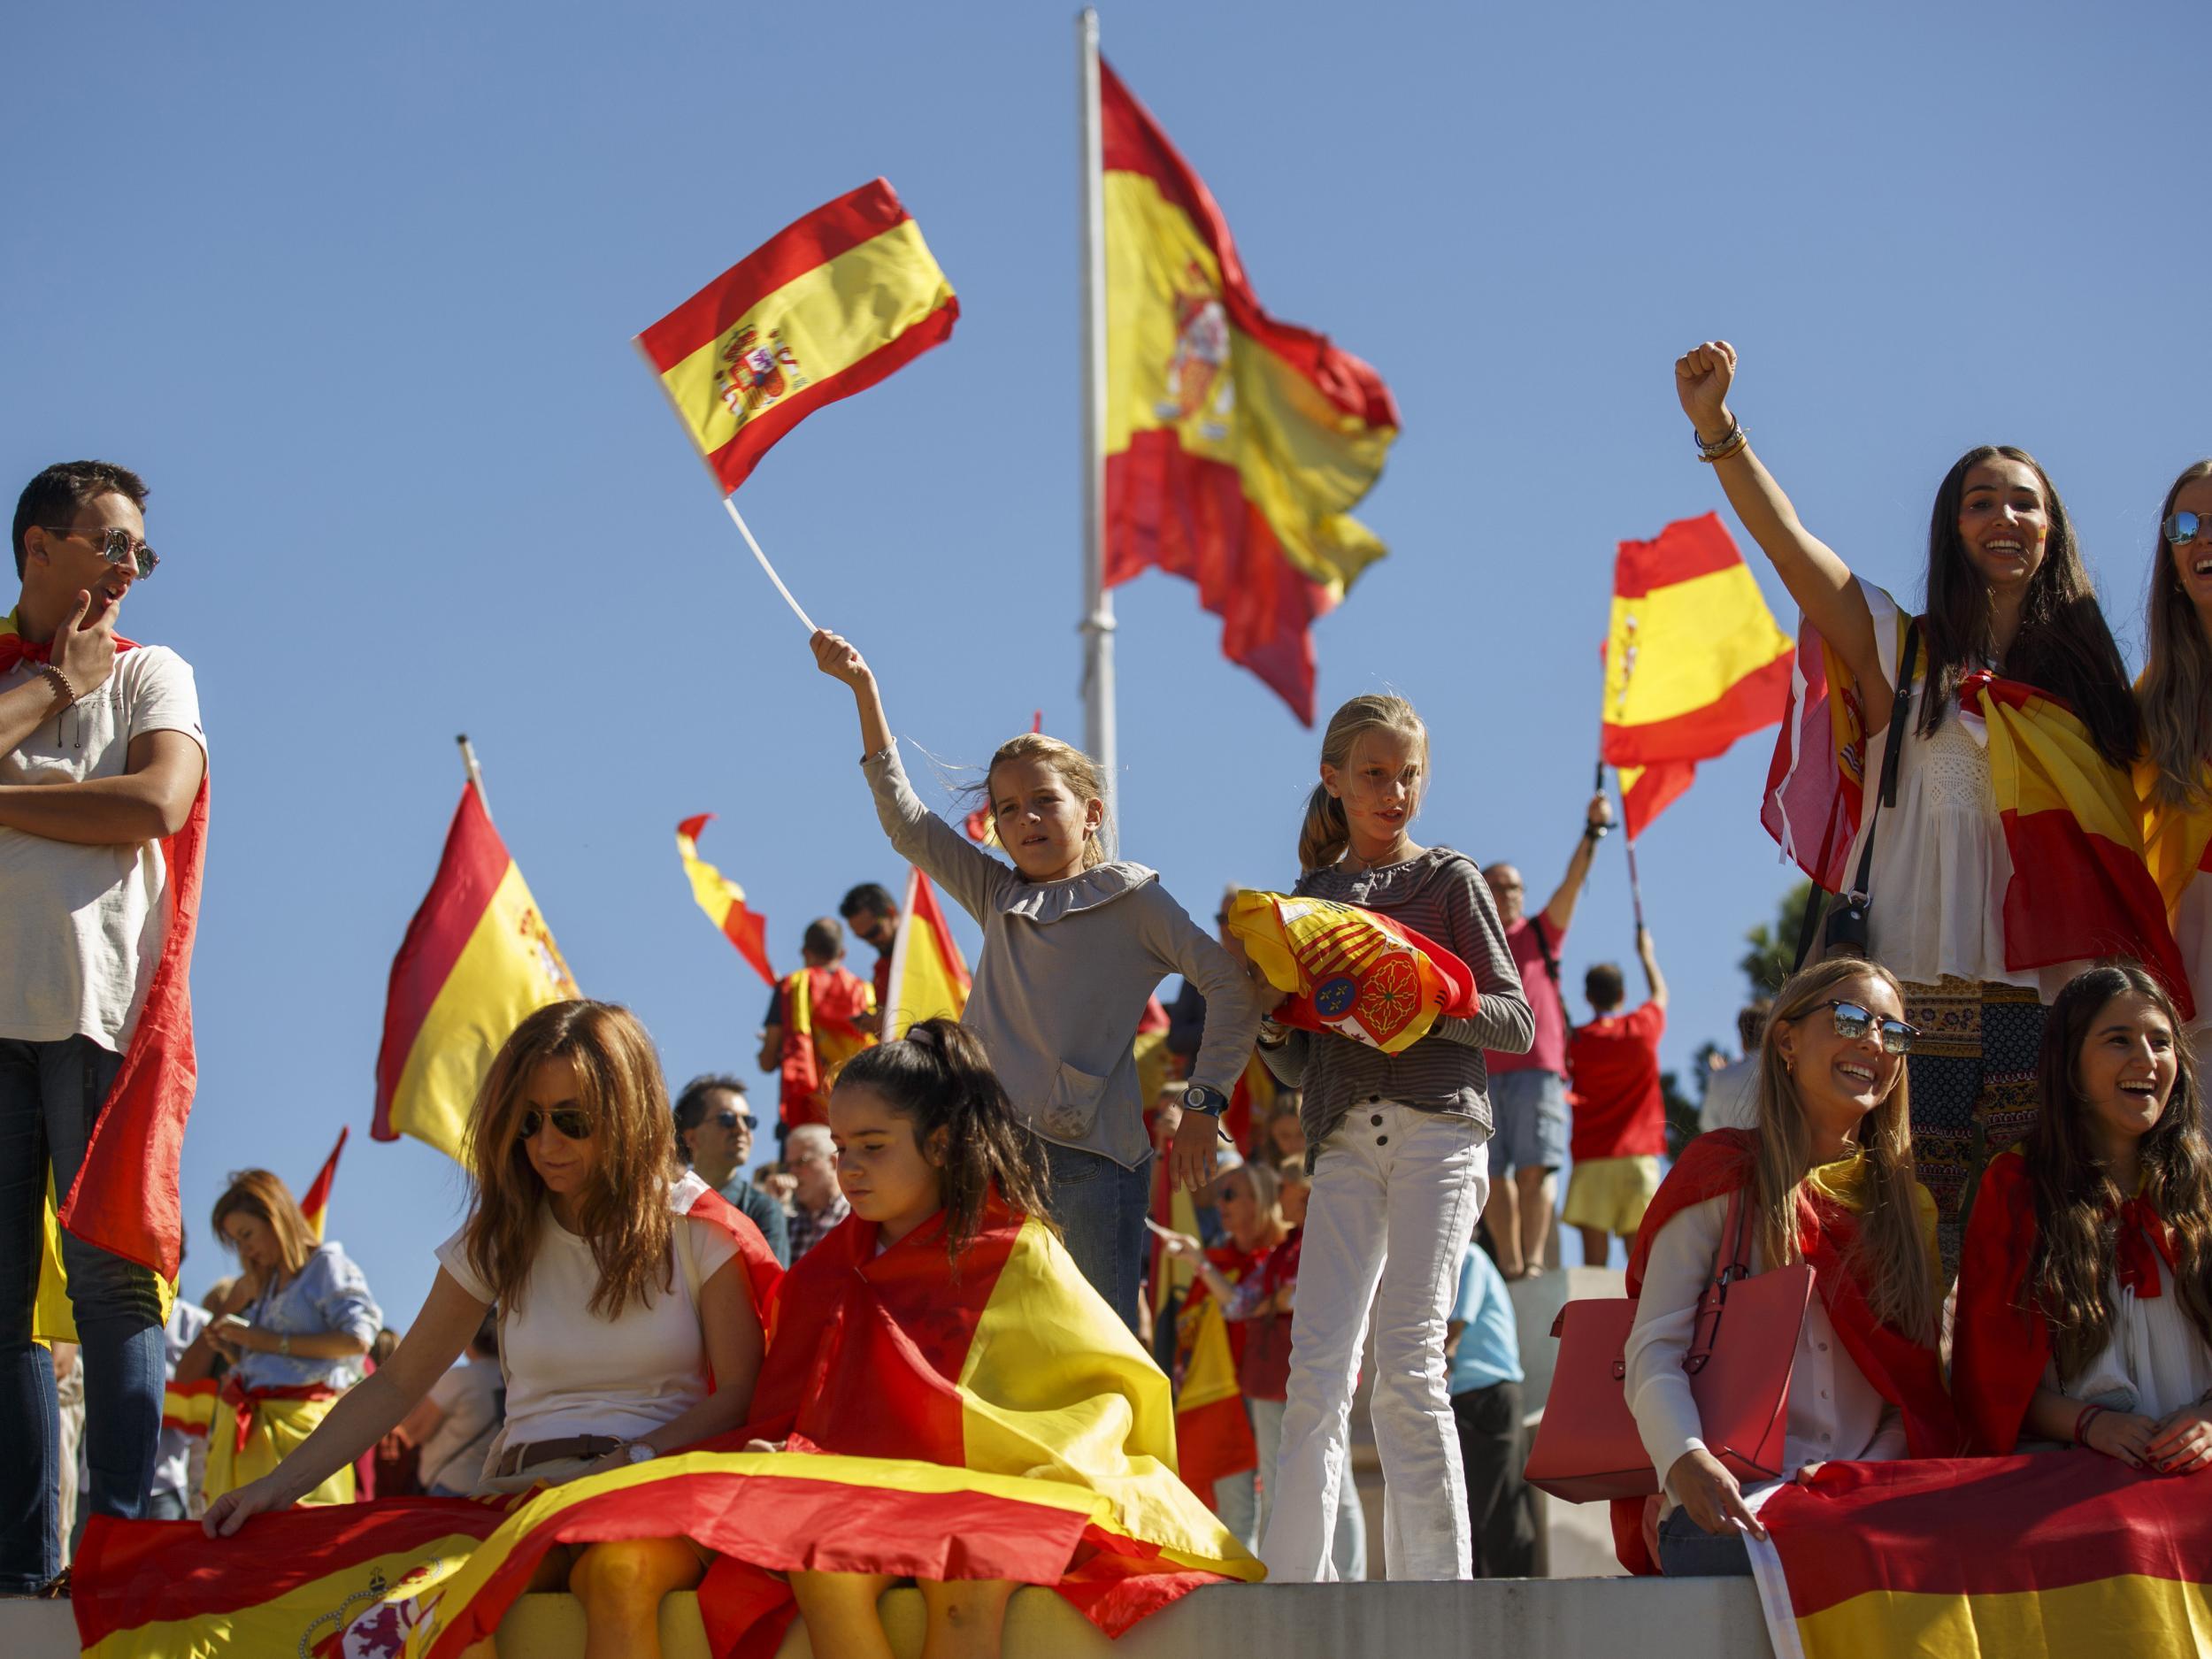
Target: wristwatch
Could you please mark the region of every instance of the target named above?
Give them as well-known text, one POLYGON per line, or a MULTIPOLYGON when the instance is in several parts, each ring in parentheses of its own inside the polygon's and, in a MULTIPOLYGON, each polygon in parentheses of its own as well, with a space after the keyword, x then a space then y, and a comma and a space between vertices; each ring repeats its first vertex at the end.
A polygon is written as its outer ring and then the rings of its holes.
POLYGON ((1195 1112, 1219 1119, 1230 1103, 1228 1098, 1218 1090, 1203 1084, 1194 1083, 1188 1086, 1183 1098, 1183 1108, 1187 1112, 1195 1112))
POLYGON ((642 1441, 632 1441, 626 1446, 625 1454, 627 1463, 634 1465, 640 1464, 652 1460, 657 1455, 656 1448, 642 1441))

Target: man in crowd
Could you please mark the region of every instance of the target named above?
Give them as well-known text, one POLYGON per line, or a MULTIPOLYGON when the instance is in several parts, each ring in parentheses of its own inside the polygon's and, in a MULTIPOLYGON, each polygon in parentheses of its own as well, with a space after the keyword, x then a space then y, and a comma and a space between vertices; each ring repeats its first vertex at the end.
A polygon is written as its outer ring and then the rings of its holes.
POLYGON ((851 932, 867 943, 877 952, 872 980, 878 1010, 887 1005, 891 962, 901 920, 900 908, 888 891, 879 884, 871 882, 856 885, 846 894, 840 905, 840 915, 851 932))
POLYGON ((680 1094, 672 1110, 680 1154, 698 1175, 757 1225, 780 1264, 788 1266, 792 1258, 787 1216, 777 1202, 746 1177, 746 1166, 752 1149, 754 1125, 743 1083, 733 1077, 710 1073, 693 1079, 680 1094))
POLYGON ((1755 1128, 1760 1069, 1759 1055, 1771 1001, 1762 996, 1739 1011, 1737 1024, 1743 1053, 1739 1059, 1718 1066, 1708 1079, 1699 1116, 1700 1132, 1729 1127, 1746 1129, 1755 1128))
MULTIPOLYGON (((50 1354, 31 1340, 49 1171, 58 1194, 70 1194, 130 1042, 167 937, 174 885, 161 843, 187 826, 205 773, 206 756, 192 669, 167 648, 118 649, 121 601, 157 562, 144 541, 146 486, 133 472, 105 462, 77 462, 46 468, 21 492, 11 534, 20 597, 0 627, 0 1417, 9 1444, 0 1461, 0 1594, 35 1594, 60 1574, 55 1388, 50 1354)), ((90 1512, 134 1519, 144 1513, 157 1457, 163 1387, 164 1302, 152 1270, 68 1233, 61 1250, 85 1373, 90 1512)), ((155 1153, 148 1147, 104 1149, 142 1164, 155 1153)))
POLYGON ((795 1184, 789 1233, 791 1262, 795 1264, 803 1255, 850 1214, 850 1208, 837 1182, 835 1148, 826 1124, 803 1124, 790 1131, 785 1144, 786 1162, 795 1184))
POLYGON ((844 930, 835 918, 824 917, 809 923, 802 940, 803 966, 780 982, 772 995, 757 1061, 763 1071, 780 1074, 780 1117, 786 1130, 802 1124, 826 1122, 827 1092, 843 1062, 872 1041, 878 1003, 872 988, 844 967, 844 930))
POLYGON ((1632 1013, 1619 1015, 1626 988, 1618 965, 1601 963, 1586 972, 1584 991, 1596 1018, 1571 1035, 1570 1058, 1575 1081, 1571 1148, 1574 1165, 1564 1210, 1565 1221, 1580 1230, 1585 1264, 1605 1265, 1612 1235, 1632 1240, 1660 1181, 1659 1158, 1665 1149, 1665 1105, 1660 1075, 1659 1044, 1664 1030, 1668 988, 1656 964, 1648 930, 1638 929, 1637 950, 1651 995, 1632 1013))
POLYGON ((1601 791, 1588 803, 1584 828, 1562 882, 1539 913, 1528 915, 1521 872, 1512 864, 1494 864, 1485 872, 1534 1018, 1534 1041, 1526 1054, 1485 1052, 1494 1131, 1489 1149, 1492 1182, 1485 1213, 1502 1273, 1508 1279, 1542 1272, 1551 1263, 1557 1172, 1566 1150, 1567 1022, 1560 986, 1560 956, 1596 847, 1613 822, 1610 804, 1601 791))

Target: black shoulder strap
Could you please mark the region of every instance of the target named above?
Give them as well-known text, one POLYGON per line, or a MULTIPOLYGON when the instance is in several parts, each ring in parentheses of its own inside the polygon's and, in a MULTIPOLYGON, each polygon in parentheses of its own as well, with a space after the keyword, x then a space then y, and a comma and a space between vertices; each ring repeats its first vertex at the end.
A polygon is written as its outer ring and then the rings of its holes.
POLYGON ((1532 919, 1542 961, 1548 977, 1556 990, 1561 985, 1561 967, 1558 956, 1552 947, 1542 913, 1539 912, 1532 919))
POLYGON ((1899 764, 1914 699, 1913 677, 1918 657, 1918 622, 1916 618, 1909 624, 1901 654, 1895 695, 1887 731, 1885 757, 1878 791, 1870 811, 1870 819, 1859 864, 1849 892, 1863 902, 1869 896, 1868 886, 1879 811, 1884 804, 1894 808, 1899 764))

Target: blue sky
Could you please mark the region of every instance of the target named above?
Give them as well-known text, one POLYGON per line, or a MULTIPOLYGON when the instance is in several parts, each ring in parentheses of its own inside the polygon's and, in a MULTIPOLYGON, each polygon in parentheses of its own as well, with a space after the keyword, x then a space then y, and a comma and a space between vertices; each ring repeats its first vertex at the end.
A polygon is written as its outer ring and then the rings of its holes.
MULTIPOLYGON (((715 810, 705 851, 751 891, 780 963, 851 881, 896 876, 866 801, 850 707, 746 556, 629 338, 789 219, 880 173, 898 187, 963 299, 954 340, 879 388, 818 416, 767 459, 740 500, 800 597, 878 664, 895 728, 949 761, 976 763, 1041 706, 1048 729, 1079 738, 1076 212, 1071 7, 847 6, 41 7, 11 18, 0 179, 12 224, 0 282, 0 471, 96 454, 144 472, 162 572, 126 606, 125 631, 175 646, 196 664, 214 757, 214 831, 196 986, 203 1079, 183 1164, 193 1291, 224 1265, 204 1220, 227 1170, 265 1164, 303 1186, 344 1122, 365 1131, 388 962, 430 877, 461 780, 452 734, 476 738, 495 814, 585 989, 638 1009, 672 1078, 748 1064, 764 990, 691 905, 672 844, 679 818, 715 810)), ((1967 446, 2020 442, 2051 469, 2131 656, 2162 491, 2204 449, 2202 8, 2020 6, 1369 8, 1113 4, 1105 50, 1219 196, 1263 303, 1376 364, 1401 403, 1405 431, 1363 514, 1393 551, 1319 631, 1321 707, 1384 684, 1411 696, 1432 726, 1436 781, 1418 833, 1555 881, 1587 790, 1613 544, 1723 504, 1674 404, 1671 357, 1716 333, 1743 350, 1739 412, 1814 528, 1884 586, 1916 598, 1933 486, 1967 446)), ((1285 884, 1317 744, 1256 681, 1224 664, 1188 587, 1155 575, 1120 591, 1123 843, 1202 918, 1224 882, 1285 884)), ((1649 918, 1675 992, 1669 1062, 1731 1029, 1741 935, 1786 884, 1755 815, 1767 741, 1713 764, 1640 844, 1649 918)), ((412 1317, 462 1194, 437 1154, 355 1135, 333 1217, 398 1325, 412 1317)), ((1629 954, 1627 888, 1617 839, 1605 846, 1565 966, 1629 954)))

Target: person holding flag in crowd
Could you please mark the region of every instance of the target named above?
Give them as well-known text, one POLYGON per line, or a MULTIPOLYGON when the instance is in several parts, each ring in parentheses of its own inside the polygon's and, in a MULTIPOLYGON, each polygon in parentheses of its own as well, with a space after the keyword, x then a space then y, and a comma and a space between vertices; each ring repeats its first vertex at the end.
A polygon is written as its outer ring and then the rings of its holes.
POLYGON ((2047 995, 2054 995, 2088 958, 2120 953, 2147 963, 2183 996, 2186 987, 2158 890, 2146 868, 2132 780, 2141 725, 2117 648, 2098 606, 2066 510, 2041 466, 2019 449, 1984 445, 1959 458, 1939 486, 1930 526, 1926 615, 1914 619, 1805 527, 1730 410, 1738 353, 1725 342, 1706 342, 1676 362, 1676 388, 1704 459, 1804 614, 1794 703, 1781 733, 1762 817, 1789 853, 1824 888, 1853 894, 1830 924, 1904 982, 1904 1020, 1931 1034, 1911 1057, 1914 1156, 1920 1178, 1937 1200, 1946 1264, 1955 1263, 1968 1192, 1985 1162, 2029 1132, 2039 1107, 2033 1074, 2047 995), (1893 797, 1879 786, 1890 746, 1900 746, 1893 797))
POLYGON ((139 646, 117 633, 122 603, 159 562, 145 540, 145 482, 119 465, 86 460, 45 468, 20 493, 10 537, 20 595, 0 622, 0 1142, 28 1150, 0 1167, 0 1439, 13 1448, 0 1468, 0 1594, 36 1594, 60 1575, 58 1426, 51 1353, 34 1340, 34 1309, 42 1277, 42 1216, 51 1193, 59 1208, 59 1254, 84 1371, 90 1514, 132 1517, 142 1514, 158 1454, 166 1316, 182 1249, 178 1162, 196 1075, 188 983, 207 824, 207 757, 193 669, 172 649, 139 646))
POLYGON ((780 1077, 780 1118, 784 1131, 825 1121, 828 1093, 841 1065, 873 1041, 878 1009, 872 987, 845 968, 842 928, 834 918, 824 917, 809 923, 803 938, 801 967, 782 979, 772 990, 762 1031, 758 1063, 762 1070, 780 1077))
MULTIPOLYGON (((280 1179, 265 1169, 236 1172, 213 1210, 212 1227, 242 1265, 232 1292, 176 1368, 180 1386, 204 1382, 219 1357, 229 1363, 211 1417, 204 1495, 211 1501, 270 1471, 305 1440, 364 1371, 363 1363, 383 1322, 362 1272, 338 1241, 319 1240, 323 1203, 311 1221, 280 1179)), ((349 1503, 356 1497, 355 1471, 349 1462, 299 1498, 308 1503, 349 1503)))
POLYGON ((851 689, 858 711, 865 772, 883 828, 898 851, 983 925, 984 943, 963 1019, 981 1039, 1027 1127, 1045 1143, 1052 1212, 1079 1268, 1133 1329, 1138 1325, 1151 1153, 1133 1046, 1159 980, 1176 972, 1199 984, 1210 1014, 1172 1152, 1176 1181, 1194 1189, 1211 1178, 1220 1116, 1249 1054, 1259 1016, 1237 962, 1191 919, 1148 867, 1109 857, 1104 781, 1087 756, 1041 733, 1016 736, 995 753, 983 780, 998 838, 1013 863, 1010 868, 926 809, 907 782, 875 677, 856 646, 825 629, 811 638, 817 666, 851 689))

